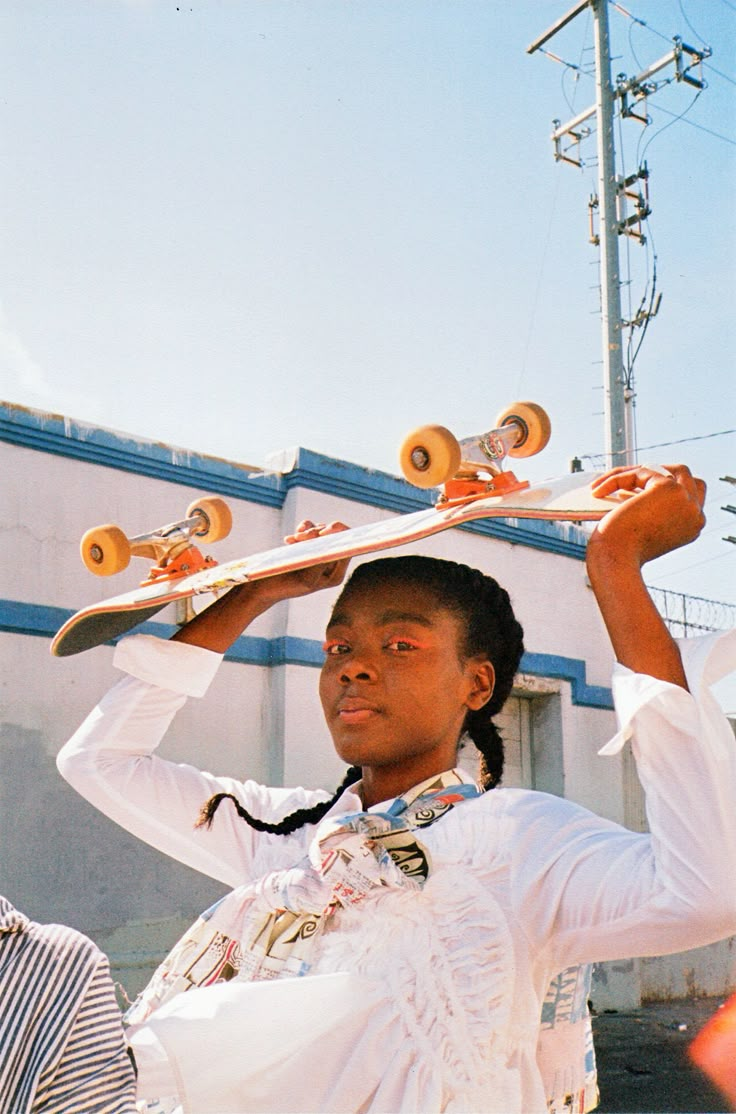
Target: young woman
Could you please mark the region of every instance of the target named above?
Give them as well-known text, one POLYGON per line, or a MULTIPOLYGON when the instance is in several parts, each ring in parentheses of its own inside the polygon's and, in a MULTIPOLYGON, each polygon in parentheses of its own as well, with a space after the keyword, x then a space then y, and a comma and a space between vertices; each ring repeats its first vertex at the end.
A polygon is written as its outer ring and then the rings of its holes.
MULTIPOLYGON (((736 932, 734 738, 704 684, 715 679, 724 639, 697 640, 684 661, 648 596, 641 574, 642 564, 698 537, 705 487, 682 466, 665 473, 649 468, 618 468, 599 481, 600 492, 630 495, 595 529, 588 546, 588 573, 618 659, 613 686, 624 735, 633 737, 652 835, 633 834, 563 799, 535 792, 499 789, 503 749, 492 720, 510 692, 522 651, 522 633, 503 588, 473 569, 423 558, 388 558, 359 566, 329 618, 320 690, 327 726, 349 773, 334 796, 317 791, 269 789, 162 761, 152 753, 187 695, 203 695, 223 653, 254 617, 277 601, 341 582, 344 566, 320 567, 236 588, 181 630, 171 644, 135 636, 120 643, 117 663, 130 674, 109 693, 58 757, 63 776, 107 815, 162 851, 232 886, 232 892, 196 923, 161 968, 130 1017, 141 1099, 166 1098, 195 1114, 259 1111, 472 1111, 541 1114, 548 1108, 537 1053, 542 1005, 552 977, 572 965, 696 947, 736 932), (467 733, 484 756, 479 788, 456 764, 459 742, 467 733)), ((584 1067, 560 1061, 550 1084, 577 1110, 584 1101, 584 1067)), ((310 537, 322 529, 306 521, 295 538, 310 537)))

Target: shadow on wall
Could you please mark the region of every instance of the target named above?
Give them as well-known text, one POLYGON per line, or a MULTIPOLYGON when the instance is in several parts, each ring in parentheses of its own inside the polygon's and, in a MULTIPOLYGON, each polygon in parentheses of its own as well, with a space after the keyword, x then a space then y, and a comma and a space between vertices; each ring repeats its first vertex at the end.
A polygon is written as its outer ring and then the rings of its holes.
POLYGON ((137 948, 150 964, 152 954, 159 959, 176 940, 176 934, 225 891, 224 887, 151 849, 105 818, 65 783, 56 769, 55 757, 47 753, 40 733, 5 723, 0 726, 0 892, 30 917, 41 922, 59 922, 83 931, 106 951, 106 941, 128 925, 132 928, 127 937, 132 956, 137 948), (170 940, 165 927, 169 921, 173 926, 170 940))

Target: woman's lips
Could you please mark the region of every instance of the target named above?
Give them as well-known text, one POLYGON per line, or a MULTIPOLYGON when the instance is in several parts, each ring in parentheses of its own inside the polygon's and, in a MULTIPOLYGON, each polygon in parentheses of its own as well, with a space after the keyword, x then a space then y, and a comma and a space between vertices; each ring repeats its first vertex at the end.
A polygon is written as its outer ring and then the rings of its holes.
POLYGON ((365 701, 357 700, 348 698, 339 702, 337 706, 337 713, 340 720, 346 724, 360 724, 366 722, 378 714, 378 710, 376 706, 365 701))

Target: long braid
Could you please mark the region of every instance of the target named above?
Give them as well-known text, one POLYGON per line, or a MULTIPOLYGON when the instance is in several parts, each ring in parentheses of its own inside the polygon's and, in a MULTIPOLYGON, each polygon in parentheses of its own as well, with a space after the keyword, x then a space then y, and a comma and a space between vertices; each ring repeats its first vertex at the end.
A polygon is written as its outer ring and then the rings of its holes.
POLYGON ((471 570, 477 592, 477 603, 469 622, 465 648, 468 655, 485 654, 494 665, 495 683, 491 698, 483 708, 467 712, 465 728, 481 755, 480 782, 484 789, 493 788, 501 781, 504 763, 504 751, 502 737, 492 718, 502 710, 509 697, 524 649, 522 627, 515 618, 508 593, 494 579, 475 570, 471 570))
POLYGON ((273 834, 286 835, 306 825, 318 823, 328 812, 347 788, 361 778, 362 772, 359 767, 349 767, 343 780, 331 798, 308 808, 303 808, 295 811, 279 822, 270 823, 253 816, 244 808, 232 793, 219 793, 211 797, 203 806, 195 825, 196 828, 203 827, 210 828, 217 810, 222 802, 227 799, 234 804, 237 814, 255 830, 273 834))
MULTIPOLYGON (((508 594, 493 578, 462 564, 421 556, 377 559, 358 566, 343 591, 347 592, 353 587, 390 583, 409 591, 413 585, 435 593, 438 604, 457 616, 464 632, 464 641, 459 650, 462 657, 482 656, 494 664, 495 686, 491 699, 482 709, 467 713, 463 728, 481 754, 480 783, 483 790, 492 789, 502 778, 504 757, 502 737, 492 719, 502 708, 510 693, 523 651, 523 630, 514 615, 508 594)), ((219 805, 226 799, 232 801, 239 816, 257 831, 284 835, 289 834, 308 824, 318 823, 333 806, 347 787, 360 779, 363 773, 359 767, 351 767, 331 798, 314 806, 297 810, 277 823, 269 823, 251 815, 231 793, 216 794, 205 803, 195 826, 210 828, 219 805)))

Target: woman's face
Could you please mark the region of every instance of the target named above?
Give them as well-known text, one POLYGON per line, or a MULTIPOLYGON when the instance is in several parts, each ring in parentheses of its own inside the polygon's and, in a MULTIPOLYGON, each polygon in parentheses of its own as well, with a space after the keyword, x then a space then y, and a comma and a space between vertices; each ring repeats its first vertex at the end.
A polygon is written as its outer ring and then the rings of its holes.
POLYGON ((338 755, 349 764, 363 767, 364 781, 367 771, 379 776, 392 795, 455 765, 458 743, 467 709, 481 707, 491 696, 494 672, 490 663, 474 658, 463 660, 460 655, 461 633, 460 620, 438 602, 434 594, 414 585, 386 584, 345 590, 328 625, 325 645, 326 657, 320 680, 320 695, 325 716, 338 755))

